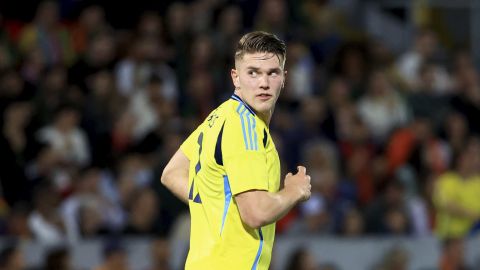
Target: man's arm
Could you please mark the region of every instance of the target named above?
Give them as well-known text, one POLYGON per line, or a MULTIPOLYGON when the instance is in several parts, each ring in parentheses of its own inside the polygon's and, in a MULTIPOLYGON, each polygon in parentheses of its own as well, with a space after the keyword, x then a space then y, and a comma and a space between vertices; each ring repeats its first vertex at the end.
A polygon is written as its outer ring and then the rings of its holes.
POLYGON ((162 184, 166 186, 172 193, 176 195, 179 199, 188 204, 188 188, 189 166, 190 162, 186 155, 179 149, 173 156, 163 171, 161 178, 162 184))
POLYGON ((236 195, 235 199, 237 203, 241 218, 244 223, 250 227, 255 229, 272 223, 278 220, 288 213, 289 210, 299 202, 302 201, 308 200, 311 194, 310 176, 306 175, 306 168, 302 166, 298 166, 298 173, 294 175, 291 173, 287 174, 285 180, 285 184, 283 189, 275 193, 259 190, 251 190, 236 195))

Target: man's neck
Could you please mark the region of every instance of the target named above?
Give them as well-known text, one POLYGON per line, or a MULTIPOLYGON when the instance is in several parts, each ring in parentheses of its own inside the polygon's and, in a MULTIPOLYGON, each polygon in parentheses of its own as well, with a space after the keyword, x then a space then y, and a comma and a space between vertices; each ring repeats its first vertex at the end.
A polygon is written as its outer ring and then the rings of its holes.
POLYGON ((256 113, 261 120, 263 120, 266 125, 269 126, 272 114, 272 112, 265 113, 257 112, 256 113))
POLYGON ((261 112, 257 111, 249 104, 245 101, 239 92, 235 90, 234 93, 237 96, 241 99, 243 103, 244 103, 251 108, 260 119, 268 126, 269 126, 271 118, 273 114, 274 108, 268 112, 261 112))

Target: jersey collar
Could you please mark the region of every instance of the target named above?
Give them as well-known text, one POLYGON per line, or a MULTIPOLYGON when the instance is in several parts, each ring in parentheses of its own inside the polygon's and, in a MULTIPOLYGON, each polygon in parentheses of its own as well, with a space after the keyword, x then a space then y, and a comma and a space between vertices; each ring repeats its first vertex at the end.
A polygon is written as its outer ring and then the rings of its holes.
POLYGON ((241 99, 238 95, 234 94, 232 94, 231 99, 233 99, 241 103, 248 109, 251 114, 255 116, 255 113, 251 107, 241 99))

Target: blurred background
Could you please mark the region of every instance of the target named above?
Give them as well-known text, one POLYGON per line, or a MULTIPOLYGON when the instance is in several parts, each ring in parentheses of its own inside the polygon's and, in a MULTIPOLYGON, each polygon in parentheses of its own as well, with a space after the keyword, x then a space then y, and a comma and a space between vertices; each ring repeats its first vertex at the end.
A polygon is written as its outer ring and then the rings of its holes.
POLYGON ((271 270, 328 270, 480 269, 480 153, 480 0, 294 0, 96 1, 85 0, 29 1, 0 1, 0 269, 102 270, 143 269, 162 270, 182 268, 188 248, 189 220, 188 209, 160 184, 159 177, 166 163, 189 133, 217 106, 231 95, 233 88, 230 78, 235 44, 244 32, 262 30, 273 32, 288 43, 287 83, 277 105, 271 125, 271 131, 282 160, 282 175, 295 169, 297 164, 305 164, 312 178, 312 198, 294 209, 277 224, 277 235, 271 270))

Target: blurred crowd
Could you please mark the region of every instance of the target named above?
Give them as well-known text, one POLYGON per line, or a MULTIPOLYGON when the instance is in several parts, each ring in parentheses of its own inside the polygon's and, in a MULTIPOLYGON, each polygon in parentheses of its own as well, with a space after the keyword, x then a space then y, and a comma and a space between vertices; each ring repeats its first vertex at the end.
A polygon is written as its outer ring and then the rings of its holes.
POLYGON ((333 235, 352 238, 366 235, 403 236, 417 237, 434 234, 447 243, 457 243, 476 232, 480 227, 480 95, 480 76, 468 49, 449 50, 442 46, 434 29, 425 26, 417 29, 407 51, 394 52, 378 39, 367 35, 349 21, 347 16, 326 1, 299 1, 263 0, 252 6, 249 1, 199 0, 188 2, 173 1, 163 10, 145 10, 129 28, 113 27, 106 17, 106 12, 115 12, 95 4, 77 4, 78 16, 68 20, 60 17, 58 1, 40 2, 30 22, 0 16, 0 234, 22 239, 35 239, 46 244, 70 243, 100 236, 123 235, 169 237, 176 219, 188 209, 159 184, 159 176, 167 161, 190 132, 217 106, 231 95, 233 89, 230 77, 234 46, 244 32, 252 29, 272 32, 287 42, 287 82, 275 110, 271 130, 281 157, 283 175, 304 163, 312 179, 312 198, 295 209, 277 224, 278 235, 306 234, 333 235))

